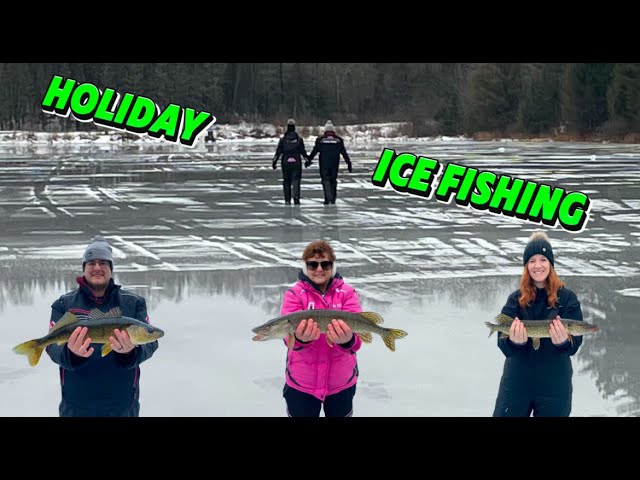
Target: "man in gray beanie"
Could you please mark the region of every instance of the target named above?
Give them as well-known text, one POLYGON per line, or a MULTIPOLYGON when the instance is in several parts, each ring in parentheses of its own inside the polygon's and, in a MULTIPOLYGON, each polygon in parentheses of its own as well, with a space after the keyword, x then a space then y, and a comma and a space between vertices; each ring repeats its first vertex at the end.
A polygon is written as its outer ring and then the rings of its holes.
MULTIPOLYGON (((158 341, 142 345, 133 345, 126 330, 115 329, 110 338, 112 353, 102 358, 100 345, 92 342, 87 336, 88 328, 77 327, 70 336, 68 342, 62 345, 49 345, 46 350, 51 359, 59 365, 62 395, 59 410, 60 416, 139 416, 140 374, 140 364, 151 357, 158 347, 158 341)), ((131 317, 149 323, 145 298, 123 289, 112 280, 113 258, 112 248, 103 236, 97 235, 87 247, 82 256, 83 275, 76 278, 78 287, 57 299, 52 305, 50 329, 69 311, 77 315, 88 315, 93 308, 105 312, 119 306, 122 316, 131 317)))
POLYGON ((311 165, 312 160, 317 153, 319 153, 319 166, 324 194, 324 204, 335 204, 337 197, 337 184, 338 170, 340 155, 344 158, 349 172, 352 173, 352 164, 345 148, 343 139, 336 134, 332 121, 328 120, 324 128, 324 134, 318 137, 315 142, 315 145, 309 156, 309 160, 305 163, 305 167, 311 165))
POLYGON ((300 193, 302 169, 302 158, 309 159, 302 139, 295 130, 295 122, 292 118, 287 121, 287 130, 284 136, 280 139, 272 163, 274 171, 277 167, 278 158, 282 158, 281 163, 285 204, 291 204, 292 196, 295 205, 300 205, 300 193))

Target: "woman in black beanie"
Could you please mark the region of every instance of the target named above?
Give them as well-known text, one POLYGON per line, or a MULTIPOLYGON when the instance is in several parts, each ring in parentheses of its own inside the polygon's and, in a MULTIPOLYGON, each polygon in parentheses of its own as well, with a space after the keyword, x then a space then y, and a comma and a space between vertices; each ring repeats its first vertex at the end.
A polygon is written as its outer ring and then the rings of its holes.
POLYGON ((580 304, 574 292, 566 288, 555 272, 553 251, 547 235, 542 232, 536 232, 530 238, 525 248, 523 258, 524 270, 521 277, 520 288, 511 294, 501 312, 515 319, 511 325, 509 337, 498 335, 498 346, 506 357, 493 417, 559 416, 570 416, 572 402, 572 377, 573 371, 570 357, 576 353, 582 342, 582 336, 575 336, 571 343, 567 331, 559 319, 583 320, 580 304), (549 329, 551 338, 540 338, 539 348, 535 349, 532 340, 528 338, 522 320, 546 320, 555 319, 549 329))

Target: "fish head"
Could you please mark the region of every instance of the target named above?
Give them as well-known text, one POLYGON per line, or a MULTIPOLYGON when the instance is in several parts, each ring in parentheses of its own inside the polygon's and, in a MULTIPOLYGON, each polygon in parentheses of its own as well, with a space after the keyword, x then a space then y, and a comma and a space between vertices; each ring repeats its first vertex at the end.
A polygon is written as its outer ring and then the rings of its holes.
POLYGON ((164 331, 160 329, 149 324, 141 325, 135 324, 130 326, 126 329, 133 343, 138 345, 152 342, 164 336, 164 331))
POLYGON ((581 335, 595 333, 599 331, 599 328, 595 325, 584 322, 580 322, 570 325, 567 330, 570 334, 581 335))
POLYGON ((257 327, 253 328, 252 332, 256 334, 253 338, 254 341, 263 341, 271 339, 281 339, 287 336, 294 331, 292 324, 287 319, 277 318, 257 327))

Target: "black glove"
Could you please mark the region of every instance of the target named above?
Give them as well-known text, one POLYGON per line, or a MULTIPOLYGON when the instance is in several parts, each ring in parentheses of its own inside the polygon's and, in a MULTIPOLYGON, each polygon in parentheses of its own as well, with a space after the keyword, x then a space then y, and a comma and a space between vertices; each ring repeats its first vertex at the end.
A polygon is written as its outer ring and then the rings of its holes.
POLYGON ((273 160, 272 168, 275 170, 277 167, 277 160, 275 160, 274 162, 273 160))
POLYGON ((352 173, 352 163, 349 162, 347 165, 348 171, 350 173, 352 173))
POLYGON ((305 168, 308 168, 311 164, 312 162, 309 158, 306 162, 305 160, 305 168))

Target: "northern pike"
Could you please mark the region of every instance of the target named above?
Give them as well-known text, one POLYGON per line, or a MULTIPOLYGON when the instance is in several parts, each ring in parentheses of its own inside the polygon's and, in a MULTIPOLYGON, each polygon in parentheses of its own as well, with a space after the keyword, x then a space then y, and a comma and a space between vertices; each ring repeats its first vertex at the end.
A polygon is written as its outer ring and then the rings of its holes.
MULTIPOLYGON (((328 325, 332 319, 342 320, 360 337, 362 341, 368 343, 372 343, 372 332, 381 336, 385 344, 391 351, 395 351, 395 340, 406 337, 408 333, 402 330, 382 327, 383 319, 379 314, 372 312, 363 312, 355 313, 339 310, 314 309, 298 311, 271 320, 251 330, 257 335, 252 340, 261 341, 272 339, 283 339, 288 336, 288 347, 292 350, 294 342, 294 332, 303 319, 314 319, 322 333, 326 334, 328 325)), ((326 341, 331 345, 327 336, 326 341)))
MULTIPOLYGON (((549 328, 554 319, 546 320, 523 320, 522 322, 526 330, 527 336, 532 339, 534 350, 538 349, 540 345, 540 338, 550 338, 549 328)), ((598 332, 599 328, 595 325, 587 323, 583 321, 568 319, 561 319, 561 321, 569 333, 569 340, 573 346, 573 336, 581 336, 587 334, 598 332)), ((496 331, 501 335, 505 337, 509 337, 510 327, 515 319, 505 314, 499 314, 495 319, 498 324, 493 324, 489 322, 484 322, 490 330, 489 337, 496 331)))
POLYGON ((62 345, 68 342, 70 336, 77 327, 88 327, 86 338, 90 338, 93 343, 103 344, 102 349, 102 358, 111 352, 110 336, 114 336, 114 329, 126 330, 133 344, 138 345, 149 343, 161 338, 164 334, 162 330, 147 323, 130 317, 122 316, 120 308, 116 307, 103 314, 99 309, 92 309, 89 314, 80 318, 71 312, 66 312, 52 328, 46 336, 25 342, 13 348, 15 353, 27 356, 31 366, 37 365, 44 349, 49 345, 54 344, 62 345))

